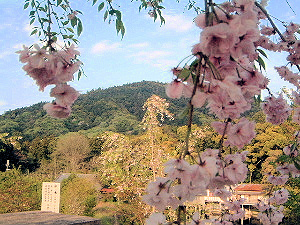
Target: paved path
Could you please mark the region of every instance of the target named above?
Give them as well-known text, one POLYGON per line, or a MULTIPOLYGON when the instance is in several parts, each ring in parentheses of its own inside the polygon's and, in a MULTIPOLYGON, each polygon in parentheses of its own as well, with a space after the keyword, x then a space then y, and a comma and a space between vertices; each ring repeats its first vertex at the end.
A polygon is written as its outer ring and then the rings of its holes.
POLYGON ((12 213, 4 214, 0 214, 0 225, 100 225, 100 221, 97 219, 90 217, 70 215, 41 211, 29 211, 27 212, 12 213))

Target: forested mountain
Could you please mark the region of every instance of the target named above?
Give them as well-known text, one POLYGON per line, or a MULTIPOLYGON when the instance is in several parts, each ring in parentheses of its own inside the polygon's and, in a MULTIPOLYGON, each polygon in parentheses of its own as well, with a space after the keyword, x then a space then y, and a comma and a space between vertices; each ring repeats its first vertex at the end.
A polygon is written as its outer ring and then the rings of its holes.
MULTIPOLYGON (((174 125, 184 125, 186 120, 178 116, 185 110, 188 99, 168 99, 165 93, 165 84, 157 82, 143 81, 137 83, 127 84, 120 86, 103 89, 97 89, 81 95, 73 106, 72 115, 66 119, 56 119, 49 117, 43 109, 43 102, 31 106, 9 111, 0 116, 0 133, 8 133, 14 136, 21 136, 27 140, 32 140, 37 137, 53 135, 57 136, 69 132, 75 132, 81 130, 93 129, 99 131, 109 130, 121 133, 138 133, 140 129, 139 124, 143 117, 144 113, 142 108, 145 101, 154 94, 166 99, 170 104, 169 110, 174 114, 175 120, 171 122, 174 125)), ((211 119, 211 116, 208 116, 206 108, 202 111, 198 110, 195 114, 194 118, 194 122, 199 125, 208 123, 211 119)))

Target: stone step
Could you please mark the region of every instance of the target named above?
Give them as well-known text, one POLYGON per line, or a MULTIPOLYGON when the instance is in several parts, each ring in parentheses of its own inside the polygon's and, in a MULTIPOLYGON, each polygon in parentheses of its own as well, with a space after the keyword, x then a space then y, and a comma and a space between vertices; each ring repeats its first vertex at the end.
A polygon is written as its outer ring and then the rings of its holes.
POLYGON ((0 225, 84 225, 100 225, 100 221, 97 219, 90 217, 72 215, 68 215, 57 213, 42 211, 30 211, 26 212, 10 213, 4 214, 0 214, 0 225))

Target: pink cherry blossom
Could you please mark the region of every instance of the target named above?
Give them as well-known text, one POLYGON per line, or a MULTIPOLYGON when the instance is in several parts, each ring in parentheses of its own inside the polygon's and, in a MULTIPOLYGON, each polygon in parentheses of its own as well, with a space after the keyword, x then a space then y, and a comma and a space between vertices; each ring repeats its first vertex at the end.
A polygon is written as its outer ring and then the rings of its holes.
POLYGON ((292 157, 297 157, 298 155, 298 149, 293 145, 289 145, 283 148, 283 153, 284 151, 285 155, 288 155, 292 157))
POLYGON ((188 183, 189 183, 192 171, 191 166, 189 163, 182 159, 172 159, 170 160, 163 165, 165 165, 165 169, 164 171, 167 175, 168 178, 172 180, 179 179, 181 179, 181 182, 188 183))
POLYGON ((56 98, 56 103, 62 106, 71 106, 79 96, 79 92, 77 91, 69 85, 65 84, 57 84, 52 90, 51 88, 50 96, 56 98))
POLYGON ((273 184, 276 185, 283 185, 288 181, 289 177, 288 175, 283 175, 279 176, 269 175, 268 177, 268 181, 273 184))
POLYGON ((214 26, 206 27, 203 30, 201 34, 200 43, 200 49, 205 55, 209 56, 213 55, 215 57, 221 57, 227 54, 228 54, 233 47, 237 40, 237 38, 233 33, 230 28, 228 24, 222 23, 221 23, 214 26))
POLYGON ((224 201, 228 201, 228 199, 232 196, 232 192, 229 191, 223 188, 224 189, 215 189, 214 191, 214 195, 219 197, 224 201))
POLYGON ((269 36, 272 35, 276 34, 276 32, 274 28, 265 26, 262 26, 261 30, 261 34, 269 36))
POLYGON ((273 193, 273 197, 270 198, 269 201, 271 204, 275 204, 274 203, 278 205, 285 204, 283 203, 287 202, 289 196, 289 192, 285 189, 283 188, 274 192, 273 193))
POLYGON ((184 84, 180 81, 176 79, 175 80, 171 82, 171 83, 166 86, 166 93, 168 97, 176 99, 176 98, 180 98, 182 96, 184 87, 184 84))
POLYGON ((270 209, 270 205, 265 202, 261 200, 257 200, 259 201, 253 206, 255 207, 261 212, 265 211, 269 209, 270 209))
POLYGON ((296 86, 296 87, 300 87, 299 85, 300 75, 298 73, 294 73, 291 71, 285 66, 280 66, 282 67, 275 67, 275 68, 280 76, 285 80, 288 81, 292 84, 296 86))
POLYGON ((246 179, 247 175, 248 169, 246 165, 242 163, 234 163, 227 165, 224 169, 224 176, 225 176, 231 181, 235 184, 242 182, 246 179))
POLYGON ((70 106, 61 106, 55 102, 53 103, 48 103, 43 106, 44 110, 46 110, 48 115, 55 118, 66 118, 71 114, 71 110, 70 106))
POLYGON ((165 178, 157 178, 155 182, 152 182, 148 184, 147 191, 149 194, 143 196, 142 199, 144 202, 148 204, 156 207, 159 211, 163 211, 167 206, 169 203, 169 201, 172 197, 172 195, 168 186, 169 179, 165 178))
POLYGON ((297 169, 294 164, 286 164, 282 166, 279 166, 276 168, 278 172, 279 171, 282 175, 287 175, 291 174, 293 178, 300 177, 300 170, 297 169))
POLYGON ((291 110, 291 109, 284 99, 283 100, 283 96, 280 94, 278 98, 277 98, 273 96, 266 98, 264 103, 261 104, 261 106, 263 110, 266 115, 266 118, 267 122, 271 122, 273 124, 278 125, 286 121, 286 120, 290 114, 291 110))
POLYGON ((145 224, 148 225, 162 225, 166 223, 166 217, 161 213, 153 213, 153 215, 152 213, 148 219, 146 219, 145 224))
POLYGON ((228 138, 227 139, 224 143, 225 145, 236 146, 240 149, 244 147, 243 146, 250 143, 252 139, 256 136, 255 127, 255 123, 253 122, 251 122, 245 118, 243 118, 236 124, 231 126, 228 130, 227 134, 228 138))

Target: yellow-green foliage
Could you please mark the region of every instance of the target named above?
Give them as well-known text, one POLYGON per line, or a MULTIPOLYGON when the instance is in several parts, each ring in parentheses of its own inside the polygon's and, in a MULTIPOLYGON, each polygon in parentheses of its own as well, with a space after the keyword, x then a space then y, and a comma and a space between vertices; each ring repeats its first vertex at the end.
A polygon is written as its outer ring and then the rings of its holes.
POLYGON ((31 175, 24 175, 19 169, 14 169, 6 172, 0 172, 0 213, 8 213, 25 211, 40 210, 41 204, 41 187, 42 182, 38 179, 31 175))
POLYGON ((86 178, 79 178, 75 175, 71 175, 65 182, 63 182, 61 193, 61 212, 65 214, 78 215, 93 216, 93 209, 96 205, 97 200, 96 195, 95 183, 91 180, 86 178))

